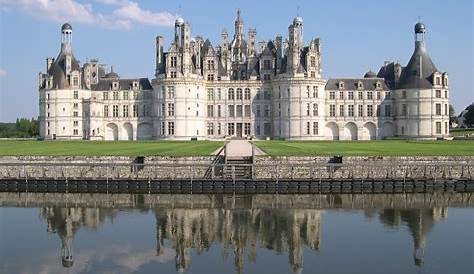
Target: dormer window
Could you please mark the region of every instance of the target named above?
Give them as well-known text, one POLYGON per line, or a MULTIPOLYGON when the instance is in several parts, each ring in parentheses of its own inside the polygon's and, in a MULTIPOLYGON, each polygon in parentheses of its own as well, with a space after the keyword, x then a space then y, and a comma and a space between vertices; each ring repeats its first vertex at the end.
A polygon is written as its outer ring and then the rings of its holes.
POLYGON ((344 81, 343 83, 342 81, 338 83, 338 87, 341 89, 344 88, 344 81))
POLYGON ((440 77, 436 77, 436 85, 441 85, 441 78, 440 77))
POLYGON ((376 82, 376 87, 377 89, 381 88, 381 83, 380 82, 376 82))
POLYGON ((112 85, 112 89, 115 89, 113 90, 118 89, 118 82, 113 82, 112 85))
POLYGON ((362 81, 361 83, 360 80, 357 84, 357 88, 362 89, 363 87, 362 81))

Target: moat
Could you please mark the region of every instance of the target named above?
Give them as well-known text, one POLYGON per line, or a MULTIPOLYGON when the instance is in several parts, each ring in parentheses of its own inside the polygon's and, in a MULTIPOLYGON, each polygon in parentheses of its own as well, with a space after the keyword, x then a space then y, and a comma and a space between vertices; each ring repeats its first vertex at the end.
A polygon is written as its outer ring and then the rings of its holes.
POLYGON ((0 273, 174 273, 178 272, 197 273, 472 273, 474 252, 474 198, 472 193, 434 192, 413 194, 331 194, 295 195, 192 195, 23 193, 0 193, 0 273))

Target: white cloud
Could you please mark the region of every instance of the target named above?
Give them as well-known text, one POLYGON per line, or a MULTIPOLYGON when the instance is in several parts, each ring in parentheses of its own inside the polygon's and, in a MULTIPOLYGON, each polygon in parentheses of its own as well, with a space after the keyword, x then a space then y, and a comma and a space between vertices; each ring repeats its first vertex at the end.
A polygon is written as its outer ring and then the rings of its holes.
POLYGON ((2 69, 0 69, 0 77, 2 77, 6 75, 7 74, 6 70, 2 69))
POLYGON ((114 10, 109 14, 104 14, 94 11, 92 3, 81 3, 76 0, 0 0, 1 6, 7 11, 12 9, 16 9, 40 19, 57 22, 63 22, 82 23, 99 26, 110 29, 129 29, 134 25, 172 26, 175 16, 168 12, 154 12, 141 8, 137 2, 126 0, 95 0, 95 2, 103 4, 116 6, 114 10))

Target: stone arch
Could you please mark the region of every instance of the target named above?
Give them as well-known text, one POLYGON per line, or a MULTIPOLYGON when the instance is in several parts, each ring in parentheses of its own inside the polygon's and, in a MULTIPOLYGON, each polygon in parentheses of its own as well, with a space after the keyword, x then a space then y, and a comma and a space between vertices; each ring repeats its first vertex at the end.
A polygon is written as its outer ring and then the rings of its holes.
POLYGON ((362 129, 362 140, 376 140, 376 136, 377 136, 376 132, 377 132, 376 126, 375 124, 371 122, 366 122, 368 123, 365 123, 362 129))
POLYGON ((149 123, 139 123, 137 127, 137 140, 147 140, 152 139, 152 130, 153 132, 152 125, 149 123))
POLYGON ((392 122, 385 122, 382 126, 381 138, 392 137, 395 135, 395 130, 394 126, 392 122))
POLYGON ((124 132, 123 136, 122 134, 123 140, 133 140, 133 127, 131 123, 127 123, 123 124, 123 134, 124 132))
POLYGON ((348 122, 344 127, 344 139, 349 140, 357 140, 358 138, 358 129, 356 124, 352 122, 348 122))
POLYGON ((106 129, 105 140, 113 140, 115 141, 119 139, 118 128, 118 126, 117 125, 113 123, 110 123, 106 125, 106 129))
POLYGON ((325 129, 326 133, 325 134, 329 140, 339 140, 339 128, 337 124, 333 122, 329 122, 328 124, 327 122, 325 129))

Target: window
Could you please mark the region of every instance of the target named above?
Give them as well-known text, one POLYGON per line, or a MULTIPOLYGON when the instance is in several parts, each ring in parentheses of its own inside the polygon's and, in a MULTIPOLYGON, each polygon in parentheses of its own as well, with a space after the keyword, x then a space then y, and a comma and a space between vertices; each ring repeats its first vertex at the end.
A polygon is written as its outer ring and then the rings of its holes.
POLYGON ((73 84, 74 86, 78 86, 79 84, 79 80, 77 76, 73 77, 73 84))
POLYGON ((257 88, 256 93, 255 99, 258 100, 260 100, 260 93, 261 93, 260 89, 257 88))
POLYGON ((73 117, 78 117, 78 112, 76 111, 73 112, 73 117))
POLYGON ((318 123, 319 122, 313 122, 313 135, 317 135, 319 134, 318 123))
POLYGON ((256 135, 260 135, 261 133, 260 126, 261 125, 257 123, 256 126, 255 133, 256 135))
POLYGON ((444 115, 446 115, 447 117, 449 110, 448 104, 445 104, 445 111, 444 115))
POLYGON ((228 135, 232 136, 232 134, 233 136, 235 132, 234 123, 228 123, 228 135))
POLYGON ((168 86, 168 99, 174 99, 175 97, 175 87, 173 86, 168 86))
POLYGON ((310 63, 312 67, 315 67, 316 65, 316 60, 315 56, 311 56, 310 59, 310 63))
POLYGON ((214 70, 214 60, 207 60, 207 70, 214 70))
POLYGON ((264 69, 266 70, 270 70, 271 68, 271 61, 269 60, 264 60, 264 69))
POLYGON ((349 100, 353 100, 354 98, 354 93, 351 91, 349 91, 348 94, 348 98, 349 100))
POLYGON ((78 129, 74 129, 73 132, 74 135, 78 135, 78 129))
POLYGON ((315 86, 313 86, 313 96, 314 98, 318 98, 318 96, 317 87, 315 86))
POLYGON ((311 76, 312 78, 316 78, 316 73, 313 71, 311 71, 311 76))
POLYGON ((436 122, 436 134, 441 134, 442 130, 441 129, 441 122, 436 122))
POLYGON ((264 80, 270 80, 271 78, 270 74, 264 74, 264 80))
POLYGON ((133 117, 137 117, 138 115, 138 105, 134 104, 136 105, 133 105, 133 117))
POLYGON ((251 95, 250 90, 249 88, 246 88, 244 92, 244 99, 246 100, 250 100, 251 95))
POLYGON ((441 98, 441 90, 436 90, 435 93, 436 98, 441 98))
POLYGON ((234 88, 233 90, 232 88, 228 90, 228 100, 234 100, 234 88))
POLYGON ((368 100, 372 100, 373 98, 373 93, 371 92, 367 92, 367 98, 368 100))
POLYGON ((335 98, 335 92, 333 91, 332 90, 329 94, 329 98, 330 100, 334 100, 335 98))
POLYGON ((270 117, 270 106, 268 105, 264 105, 264 117, 270 117))
POLYGON ((78 107, 78 103, 74 103, 73 106, 74 109, 77 109, 78 107))
POLYGON ((359 100, 363 100, 363 92, 358 92, 358 98, 359 100))
POLYGON ((104 105, 104 117, 108 117, 109 115, 109 106, 108 105, 104 105))
POLYGON ((447 98, 448 98, 448 92, 446 89, 444 92, 444 97, 447 98))
POLYGON ((261 115, 261 110, 260 105, 256 105, 256 112, 255 110, 256 114, 256 117, 260 117, 261 115))
POLYGON ((217 99, 219 100, 223 99, 221 97, 221 90, 219 87, 217 90, 217 99))
POLYGON ((348 116, 353 117, 354 115, 354 105, 348 105, 348 116))
POLYGON ((212 105, 207 105, 207 117, 214 117, 214 106, 212 105))
POLYGON ((340 91, 342 92, 339 92, 339 98, 340 100, 344 100, 344 92, 340 91))
POLYGON ((109 99, 108 92, 103 92, 103 100, 108 100, 109 99))
POLYGON ((264 89, 264 99, 268 100, 271 99, 271 90, 269 89, 264 89))
POLYGON ((377 100, 380 100, 381 98, 381 92, 378 91, 376 94, 377 98, 377 100))
POLYGON ((243 111, 242 105, 236 105, 236 117, 242 117, 243 111))
POLYGON ((228 109, 229 117, 234 117, 235 115, 234 111, 235 111, 234 105, 228 105, 228 109))
POLYGON ((271 133, 271 123, 266 123, 268 122, 264 123, 264 135, 269 136, 271 133))
POLYGON ((129 115, 129 106, 127 105, 123 105, 123 117, 128 117, 129 115))
POLYGON ((441 115, 441 104, 436 104, 435 107, 436 115, 441 115))
POLYGON ((173 78, 177 78, 177 72, 175 71, 171 71, 170 73, 170 77, 173 78))
POLYGON ((207 123, 207 135, 214 135, 214 124, 212 123, 207 123))
POLYGON ((440 77, 436 77, 436 85, 441 85, 441 81, 440 77))
POLYGON ((306 123, 306 134, 309 135, 310 135, 311 130, 310 125, 311 125, 309 121, 306 123))
POLYGON ((344 105, 340 105, 339 108, 339 116, 344 116, 344 105))
POLYGON ((175 114, 175 112, 174 103, 168 103, 168 116, 174 116, 175 114))
POLYGON ((221 125, 219 122, 217 125, 217 134, 220 135, 221 135, 221 125))
POLYGON ((367 105, 367 116, 372 117, 374 113, 373 110, 373 105, 367 105))
POLYGON ((170 61, 170 67, 175 68, 177 65, 177 57, 175 56, 171 56, 170 61))
POLYGON ((214 74, 208 74, 207 76, 207 80, 210 81, 214 81, 214 74))
POLYGON ((391 99, 391 95, 389 91, 388 90, 385 94, 385 98, 387 99, 391 99))
POLYGON ((385 115, 386 117, 390 117, 391 115, 391 105, 385 105, 385 115))
POLYGON ((124 91, 123 94, 123 100, 128 100, 129 99, 129 95, 128 91, 124 91))
POLYGON ((160 133, 161 135, 165 135, 165 122, 161 122, 160 129, 160 133))
POLYGON ((358 116, 361 117, 363 116, 363 105, 358 105, 358 116))
POLYGON ((245 105, 244 108, 244 113, 245 117, 249 117, 251 116, 250 105, 245 105))
POLYGON ((319 112, 318 109, 318 104, 314 103, 313 106, 313 116, 318 116, 319 115, 318 112, 319 112))
POLYGON ((306 115, 309 116, 310 116, 310 103, 307 103, 306 106, 306 115))
POLYGON ((166 108, 164 103, 162 103, 161 106, 161 116, 165 116, 166 114, 166 108))
POLYGON ((214 90, 212 88, 208 88, 207 91, 207 99, 210 100, 214 100, 214 90))
POLYGON ((251 134, 251 128, 250 123, 244 123, 244 135, 250 136, 249 135, 251 134))
POLYGON ((217 108, 217 117, 221 117, 221 105, 218 105, 217 108))
POLYGON ((118 96, 118 91, 114 91, 113 94, 113 100, 118 100, 119 94, 118 96))
POLYGON ((118 117, 119 115, 118 114, 119 110, 118 109, 118 105, 113 105, 113 117, 118 117))
MULTIPOLYGON (((73 126, 76 127, 78 126, 78 121, 73 121, 73 126)), ((48 123, 49 123, 49 122, 48 121, 48 123)))
POLYGON ((238 100, 242 100, 242 89, 240 88, 238 88, 236 92, 236 99, 238 100))
POLYGON ((174 122, 168 122, 168 135, 174 135, 175 133, 175 127, 174 122))
POLYGON ((406 104, 402 104, 402 116, 406 116, 407 114, 407 105, 406 104))
POLYGON ((333 117, 337 116, 335 114, 335 106, 336 105, 332 104, 329 106, 329 116, 333 117))
POLYGON ((445 134, 448 134, 448 122, 445 122, 445 134))

